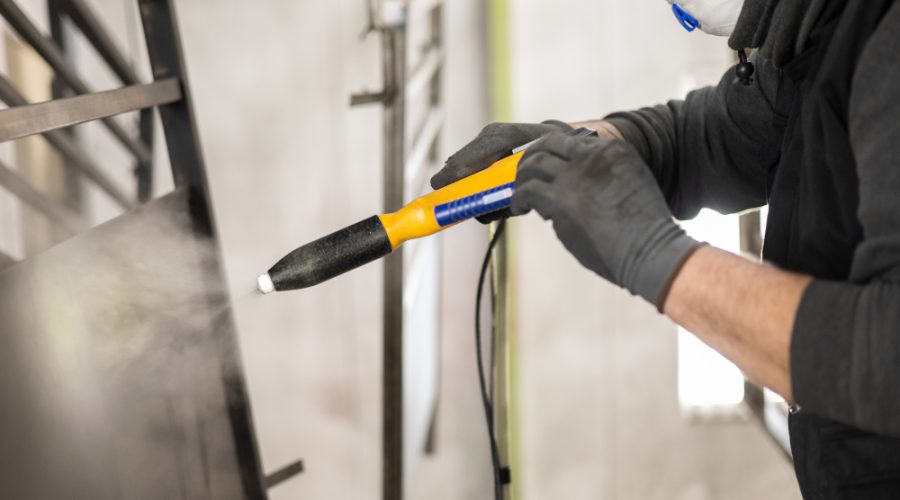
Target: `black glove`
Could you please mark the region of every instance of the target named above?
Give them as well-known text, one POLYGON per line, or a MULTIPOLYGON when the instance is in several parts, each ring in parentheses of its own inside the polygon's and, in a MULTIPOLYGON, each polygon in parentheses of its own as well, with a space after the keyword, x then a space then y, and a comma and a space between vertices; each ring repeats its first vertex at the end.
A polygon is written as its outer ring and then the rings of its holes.
MULTIPOLYGON (((554 120, 550 120, 540 124, 494 123, 487 125, 475 139, 447 159, 444 167, 430 179, 432 189, 439 189, 491 166, 494 163, 512 154, 512 150, 553 132, 573 130, 568 124, 554 120)), ((505 209, 476 218, 484 224, 509 216, 509 210, 505 209)))
POLYGON ((675 222, 653 174, 633 147, 623 141, 609 141, 595 137, 569 137, 560 133, 554 133, 529 148, 520 163, 511 208, 512 214, 519 215, 534 209, 545 219, 552 220, 554 229, 565 247, 585 266, 605 278, 654 304, 661 311, 669 286, 685 260, 700 243, 689 237, 675 222))

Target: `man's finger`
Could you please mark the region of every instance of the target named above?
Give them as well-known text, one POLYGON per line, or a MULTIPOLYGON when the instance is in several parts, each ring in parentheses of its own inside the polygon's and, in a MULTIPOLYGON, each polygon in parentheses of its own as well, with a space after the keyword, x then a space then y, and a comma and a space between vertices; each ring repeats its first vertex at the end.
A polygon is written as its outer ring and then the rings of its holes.
POLYGON ((558 206, 553 185, 538 179, 534 179, 517 185, 516 189, 511 201, 510 211, 514 215, 521 215, 526 213, 533 209, 537 211, 545 220, 553 218, 557 211, 558 206))
POLYGON ((510 154, 510 150, 495 137, 478 137, 447 160, 444 167, 431 178, 430 182, 433 189, 439 189, 482 170, 510 154))
POLYGON ((483 128, 479 135, 447 160, 444 167, 430 179, 432 189, 439 189, 456 181, 478 172, 490 166, 494 163, 512 154, 512 150, 529 142, 544 133, 546 129, 552 129, 547 125, 507 123, 492 123, 483 128))
POLYGON ((535 143, 530 146, 523 157, 521 162, 525 162, 530 157, 540 153, 556 157, 563 160, 569 160, 571 157, 569 153, 571 146, 571 142, 573 138, 561 132, 554 132, 545 136, 535 143))
POLYGON ((523 160, 531 154, 542 152, 548 153, 557 157, 569 160, 583 154, 588 154, 592 150, 606 146, 610 142, 596 136, 573 136, 559 132, 555 132, 548 135, 530 147, 523 160))
POLYGON ((537 179, 545 182, 552 183, 560 172, 565 168, 569 162, 544 151, 539 151, 528 156, 520 162, 516 176, 517 185, 533 179, 537 179))

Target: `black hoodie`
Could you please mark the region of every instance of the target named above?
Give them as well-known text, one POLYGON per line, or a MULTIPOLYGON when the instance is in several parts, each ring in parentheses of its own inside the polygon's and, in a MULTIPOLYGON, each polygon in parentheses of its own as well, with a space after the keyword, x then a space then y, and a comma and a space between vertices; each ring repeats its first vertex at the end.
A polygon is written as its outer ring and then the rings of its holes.
POLYGON ((770 211, 764 258, 783 268, 815 277, 804 295, 794 325, 790 359, 794 398, 803 410, 792 421, 791 429, 799 481, 807 498, 844 498, 838 491, 859 493, 846 498, 900 498, 900 439, 900 390, 900 1, 881 0, 747 0, 729 44, 734 49, 758 48, 751 58, 757 69, 752 85, 741 85, 730 68, 717 86, 692 91, 684 100, 607 117, 648 162, 676 218, 692 218, 704 206, 729 214, 769 203, 770 211))

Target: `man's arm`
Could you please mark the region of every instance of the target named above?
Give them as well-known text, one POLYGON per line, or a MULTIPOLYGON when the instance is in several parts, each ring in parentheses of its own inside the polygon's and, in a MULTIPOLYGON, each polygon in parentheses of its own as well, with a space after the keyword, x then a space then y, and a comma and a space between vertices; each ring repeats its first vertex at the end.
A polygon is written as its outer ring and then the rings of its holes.
POLYGON ((625 139, 621 132, 611 123, 605 120, 591 120, 573 123, 570 125, 575 128, 583 127, 592 129, 597 131, 598 136, 607 140, 625 140, 625 139))
POLYGON ((765 60, 754 55, 758 75, 749 87, 737 81, 733 67, 726 72, 718 85, 690 92, 683 100, 674 100, 665 104, 632 111, 615 113, 602 120, 584 121, 573 125, 595 128, 601 137, 608 139, 623 139, 634 146, 653 173, 674 215, 680 219, 691 219, 705 206, 727 214, 765 204, 768 170, 777 161, 781 143, 780 137, 774 137, 771 125, 776 114, 774 100, 782 73, 765 60))
POLYGON ((790 368, 790 347, 794 320, 804 291, 812 278, 783 271, 772 266, 752 262, 746 259, 712 247, 701 247, 689 257, 674 280, 663 308, 664 312, 676 322, 695 334, 698 338, 733 362, 757 383, 771 389, 789 401, 793 401, 790 368))
POLYGON ((813 413, 871 431, 900 437, 900 246, 900 59, 900 3, 894 4, 863 52, 853 83, 848 126, 856 160, 859 183, 859 206, 857 214, 865 237, 856 250, 848 282, 830 282, 793 274, 707 248, 700 249, 689 258, 675 279, 664 307, 666 313, 745 370, 751 377, 813 413))

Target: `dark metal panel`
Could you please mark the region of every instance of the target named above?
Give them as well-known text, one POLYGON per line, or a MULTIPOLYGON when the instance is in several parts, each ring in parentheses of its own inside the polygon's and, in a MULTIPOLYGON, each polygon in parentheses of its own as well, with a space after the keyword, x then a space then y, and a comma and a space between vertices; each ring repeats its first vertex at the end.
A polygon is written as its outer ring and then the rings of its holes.
POLYGON ((17 139, 119 114, 165 104, 177 101, 182 98, 180 82, 175 78, 169 78, 151 83, 135 85, 113 90, 15 107, 0 111, 0 142, 17 139))
POLYGON ((86 227, 85 222, 77 215, 65 207, 38 191, 14 171, 0 161, 0 185, 14 194, 21 200, 67 230, 72 234, 76 234, 86 227))
MULTIPOLYGON (((13 0, 0 0, 0 13, 14 30, 30 45, 36 50, 53 69, 58 77, 62 80, 78 94, 88 94, 92 92, 78 75, 72 64, 67 60, 62 52, 51 39, 45 37, 29 19, 13 0)), ((113 135, 133 154, 142 161, 150 161, 150 153, 147 146, 130 137, 119 124, 110 118, 105 118, 103 122, 113 135)))
MULTIPOLYGON (((158 108, 165 135, 174 180, 177 186, 188 186, 196 196, 192 207, 195 219, 205 223, 205 230, 215 239, 215 225, 199 137, 193 117, 192 102, 176 15, 171 0, 139 0, 139 6, 154 79, 178 78, 182 83, 183 99, 158 108)), ((246 389, 238 356, 234 356, 235 369, 228 370, 223 373, 224 383, 227 388, 228 408, 235 442, 241 461, 240 475, 246 498, 267 499, 246 389)), ((232 335, 228 340, 230 350, 238 353, 237 340, 232 335)), ((208 274, 222 276, 219 264, 214 268, 206 269, 208 274)))
POLYGON ((229 417, 233 401, 230 371, 240 370, 224 280, 205 272, 217 259, 214 240, 199 229, 192 215, 192 192, 185 187, 0 272, 0 477, 2 498, 152 499, 228 499, 259 498, 246 492, 240 476, 245 460, 229 417))

